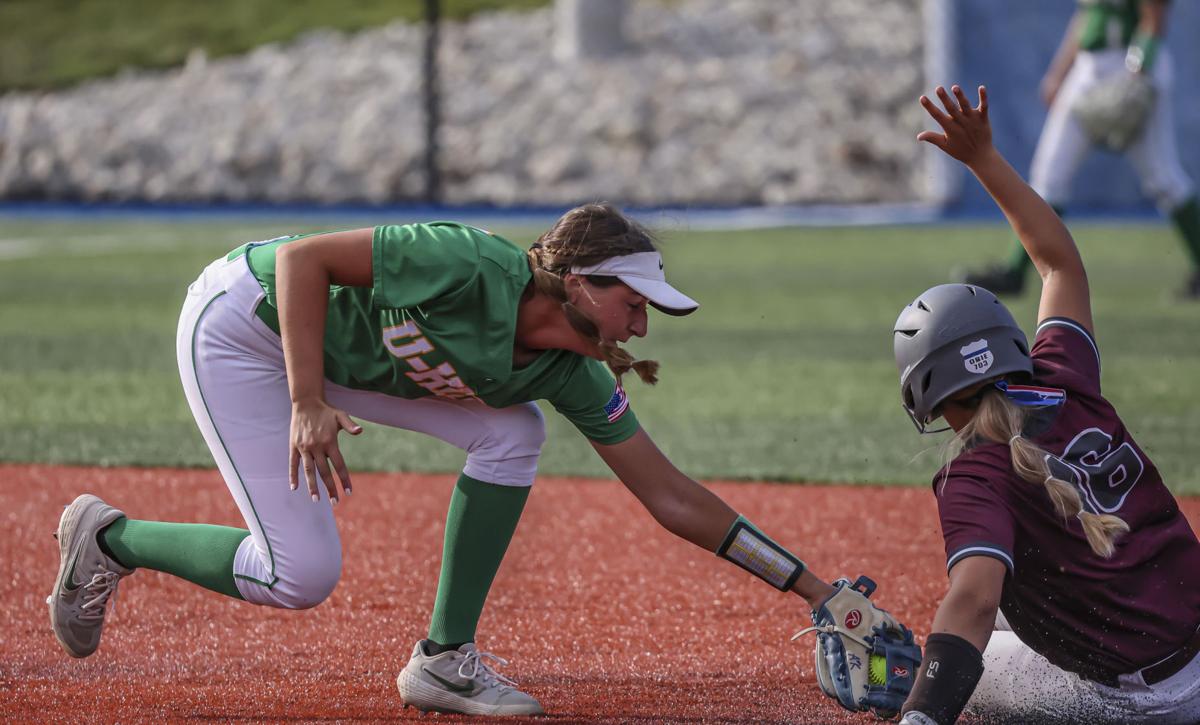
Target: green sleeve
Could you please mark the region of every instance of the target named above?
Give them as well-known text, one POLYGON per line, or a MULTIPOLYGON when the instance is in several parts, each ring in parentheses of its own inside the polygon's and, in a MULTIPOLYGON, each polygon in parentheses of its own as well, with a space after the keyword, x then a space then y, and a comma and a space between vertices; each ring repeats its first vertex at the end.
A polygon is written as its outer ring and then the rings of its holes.
POLYGON ((374 306, 385 308, 404 308, 413 307, 454 292, 471 282, 477 274, 480 258, 477 234, 484 233, 464 225, 443 223, 380 226, 374 228, 372 251, 374 306))
POLYGON ((557 394, 548 400, 554 408, 576 426, 583 435, 593 442, 610 445, 625 441, 637 432, 639 424, 631 408, 625 391, 601 362, 590 358, 580 358, 579 362, 557 394))

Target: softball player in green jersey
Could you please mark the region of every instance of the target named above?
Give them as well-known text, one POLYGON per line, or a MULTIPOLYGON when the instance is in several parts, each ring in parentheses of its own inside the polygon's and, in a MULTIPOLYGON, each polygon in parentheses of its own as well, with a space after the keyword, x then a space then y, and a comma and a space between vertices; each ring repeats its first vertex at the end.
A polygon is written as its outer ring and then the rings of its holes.
POLYGON ((798 592, 813 606, 863 597, 849 587, 830 586, 807 571, 803 563, 670 463, 639 425, 618 379, 632 369, 644 382, 655 382, 657 363, 634 360, 619 344, 647 332, 647 305, 673 315, 689 314, 699 305, 665 282, 662 259, 646 232, 608 205, 589 205, 569 211, 527 251, 481 229, 449 222, 381 227, 249 243, 211 264, 188 290, 177 333, 178 360, 187 400, 248 529, 132 520, 92 495, 82 495, 66 509, 59 524, 60 570, 49 604, 52 627, 67 653, 82 658, 97 649, 105 608, 120 579, 140 567, 166 572, 229 596, 262 605, 298 609, 316 606, 331 593, 341 574, 341 548, 331 505, 352 491, 351 477, 337 445, 339 432, 362 432, 350 415, 439 438, 468 453, 450 503, 438 590, 427 638, 417 643, 397 682, 403 701, 420 709, 475 714, 530 714, 542 712, 538 702, 492 668, 498 658, 475 648, 475 631, 489 588, 522 512, 544 440, 543 419, 534 400, 546 400, 573 423, 640 502, 669 531, 739 565, 782 590, 798 592))
MULTIPOLYGON (((1078 9, 1065 33, 1059 50, 1041 84, 1041 96, 1050 108, 1031 164, 1030 185, 1061 215, 1069 199, 1072 181, 1093 145, 1071 110, 1078 100, 1118 74, 1132 72, 1146 75, 1158 92, 1142 133, 1124 152, 1140 178, 1146 193, 1171 220, 1185 247, 1191 263, 1191 273, 1180 292, 1182 299, 1200 299, 1200 208, 1194 183, 1180 163, 1172 107, 1174 76, 1172 60, 1163 42, 1166 32, 1168 0, 1078 0, 1078 9)), ((997 294, 1017 294, 1023 290, 1032 262, 1019 241, 1014 240, 1007 262, 966 274, 961 281, 983 287, 997 294)))

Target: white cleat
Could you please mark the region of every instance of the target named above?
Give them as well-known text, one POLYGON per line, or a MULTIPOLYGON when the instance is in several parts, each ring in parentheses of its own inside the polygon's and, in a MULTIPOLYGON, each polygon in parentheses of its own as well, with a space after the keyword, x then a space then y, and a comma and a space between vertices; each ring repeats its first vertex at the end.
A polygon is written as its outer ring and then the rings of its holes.
POLYGON ((133 572, 102 553, 96 538, 98 532, 125 514, 92 495, 83 494, 66 507, 61 517, 56 535, 60 548, 60 565, 54 589, 47 599, 51 623, 56 638, 69 655, 76 658, 86 657, 98 649, 107 603, 116 592, 119 580, 133 572))
POLYGON ((464 644, 458 649, 431 656, 425 654, 423 639, 415 646, 411 659, 397 677, 397 685, 404 704, 425 711, 479 715, 507 716, 543 714, 543 710, 537 700, 516 688, 516 683, 496 672, 485 659, 504 665, 508 662, 490 653, 478 651, 473 643, 464 644))

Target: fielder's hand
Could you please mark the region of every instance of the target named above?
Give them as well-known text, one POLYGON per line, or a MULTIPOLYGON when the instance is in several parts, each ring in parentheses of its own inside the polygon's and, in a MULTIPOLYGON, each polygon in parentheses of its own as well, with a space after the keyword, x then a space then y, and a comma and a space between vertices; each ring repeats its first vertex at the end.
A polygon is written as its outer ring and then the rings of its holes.
POLYGON ((893 719, 898 715, 914 684, 916 671, 921 661, 921 649, 914 643, 912 632, 896 621, 889 613, 874 606, 868 598, 877 587, 872 580, 861 576, 852 584, 844 578, 835 582, 836 592, 811 613, 814 625, 795 634, 793 640, 809 632, 819 633, 815 648, 816 675, 821 690, 847 710, 872 712, 881 719, 893 719), (872 675, 872 656, 877 659, 872 675))
POLYGON ((350 476, 338 446, 338 434, 343 429, 356 436, 363 431, 345 412, 331 406, 320 399, 294 402, 292 412, 290 436, 289 482, 292 490, 298 489, 298 471, 302 466, 308 490, 314 501, 318 501, 317 472, 325 485, 331 502, 336 504, 339 498, 337 484, 330 470, 335 471, 343 489, 348 494, 352 493, 350 476))

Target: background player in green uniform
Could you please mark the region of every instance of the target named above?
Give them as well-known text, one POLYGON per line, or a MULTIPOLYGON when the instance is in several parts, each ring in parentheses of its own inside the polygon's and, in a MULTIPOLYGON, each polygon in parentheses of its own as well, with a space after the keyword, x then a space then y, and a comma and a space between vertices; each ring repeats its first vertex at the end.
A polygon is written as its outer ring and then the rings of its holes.
POLYGON ((647 383, 656 381, 657 363, 635 360, 619 344, 647 332, 647 305, 675 315, 689 314, 699 305, 666 283, 661 257, 646 232, 608 205, 588 205, 568 212, 527 251, 481 229, 453 223, 388 226, 247 244, 209 266, 189 289, 177 335, 178 362, 188 402, 248 529, 131 520, 93 496, 81 495, 64 513, 58 530, 61 552, 59 576, 48 602, 54 632, 71 656, 86 657, 98 647, 105 608, 120 579, 140 567, 166 572, 224 594, 262 605, 296 609, 316 606, 330 594, 341 573, 341 550, 331 505, 353 490, 350 473, 337 445, 340 431, 362 432, 349 414, 440 438, 468 452, 448 512, 441 575, 427 639, 418 642, 397 683, 404 702, 423 709, 482 714, 541 713, 539 703, 491 668, 491 656, 474 648, 475 631, 487 594, 525 504, 545 434, 536 400, 544 399, 576 425, 623 483, 667 530, 736 563, 778 588, 802 595, 814 608, 832 603, 874 608, 850 586, 833 587, 808 572, 802 562, 747 522, 711 492, 676 469, 639 426, 618 379, 631 370, 647 383))
MULTIPOLYGON (((1041 96, 1050 109, 1031 164, 1030 185, 1061 215, 1069 199, 1071 183, 1092 145, 1072 110, 1077 102, 1120 73, 1138 73, 1150 79, 1156 94, 1140 135, 1123 152, 1137 171, 1147 195, 1168 215, 1184 243, 1192 268, 1180 296, 1200 300, 1200 209, 1194 184, 1181 165, 1176 143, 1172 106, 1173 69, 1171 56, 1164 46, 1168 0, 1078 0, 1079 8, 1065 32, 1061 46, 1041 84, 1041 96)), ((1032 263, 1023 247, 1015 240, 1007 262, 966 274, 962 280, 1000 294, 1021 292, 1032 263)))

